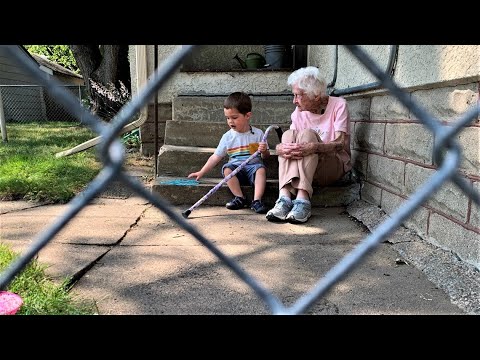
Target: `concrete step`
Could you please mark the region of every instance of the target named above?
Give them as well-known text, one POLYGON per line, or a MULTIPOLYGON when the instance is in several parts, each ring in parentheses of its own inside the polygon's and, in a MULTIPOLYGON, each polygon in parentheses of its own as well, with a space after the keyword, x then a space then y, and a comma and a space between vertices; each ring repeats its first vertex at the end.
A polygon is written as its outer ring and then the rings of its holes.
MULTIPOLYGON (((216 148, 223 134, 229 130, 229 128, 225 120, 221 122, 212 122, 208 123, 203 121, 193 121, 171 120, 166 120, 165 137, 164 144, 168 145, 200 147, 209 147, 216 148)), ((268 133, 267 142, 272 150, 276 145, 280 142, 276 131, 273 129, 268 133)), ((270 125, 276 125, 280 126, 281 130, 285 131, 289 128, 290 124, 280 124, 272 123, 267 125, 254 123, 252 121, 252 125, 261 129, 265 132, 270 125)))
MULTIPOLYGON (((222 178, 202 178, 197 185, 176 185, 185 180, 192 180, 187 178, 179 179, 178 177, 158 176, 154 181, 150 190, 159 195, 168 201, 173 205, 186 205, 187 209, 198 201, 219 183, 222 181, 222 178)), ((225 183, 220 188, 209 196, 202 204, 216 206, 224 206, 228 201, 232 199, 232 195, 225 183)), ((273 205, 278 194, 278 180, 274 180, 268 179, 264 199, 265 203, 273 205)), ((250 202, 253 198, 253 189, 249 186, 243 186, 242 191, 250 202)))
MULTIPOLYGON (((223 103, 228 94, 217 94, 213 95, 197 94, 180 94, 173 99, 172 106, 172 120, 200 121, 205 122, 224 122, 225 120, 223 109, 223 103)), ((290 122, 290 116, 295 108, 292 94, 284 92, 276 94, 252 94, 252 123, 263 124, 285 124, 290 122)))
MULTIPOLYGON (((197 185, 180 184, 183 182, 191 179, 166 176, 160 176, 155 179, 150 190, 157 194, 169 202, 173 205, 185 205, 187 209, 197 202, 219 183, 221 182, 222 178, 202 178, 197 185)), ((317 207, 323 207, 342 206, 347 205, 360 198, 360 184, 352 180, 351 172, 342 179, 329 187, 315 188, 312 200, 312 206, 317 207)), ((223 206, 233 197, 227 185, 223 184, 220 188, 209 196, 202 204, 216 206, 223 206)), ((268 179, 266 189, 263 200, 269 207, 273 207, 275 201, 278 197, 278 180, 268 179)), ((249 201, 253 200, 253 189, 249 186, 243 186, 242 190, 249 201)))
MULTIPOLYGON (((190 173, 200 170, 207 160, 213 153, 215 148, 187 146, 164 145, 160 148, 157 163, 158 176, 185 177, 190 173)), ((274 179, 278 179, 278 160, 275 150, 271 150, 271 156, 265 160, 267 172, 267 178, 274 179)), ((206 177, 217 177, 221 175, 221 169, 226 160, 221 162, 212 170, 206 177)))
MULTIPOLYGON (((223 111, 223 104, 226 94, 212 95, 186 95, 176 96, 173 101, 173 120, 166 120, 164 145, 160 148, 157 165, 158 177, 153 180, 151 191, 158 194, 173 205, 182 205, 188 208, 195 204, 222 180, 220 172, 223 162, 218 165, 197 184, 191 185, 192 179, 186 179, 189 173, 200 170, 215 149, 222 135, 228 130, 223 111)), ((252 125, 256 126, 265 131, 269 125, 279 125, 284 132, 290 125, 290 116, 294 108, 291 94, 264 94, 262 95, 252 95, 253 109, 252 125)), ((360 198, 360 184, 353 181, 351 174, 332 186, 315 189, 311 205, 318 207, 345 206, 360 198)), ((274 148, 279 141, 277 131, 271 130, 267 139, 272 155, 265 162, 267 169, 267 185, 264 197, 267 206, 272 207, 278 197, 278 160, 274 148)), ((232 197, 227 185, 223 184, 220 188, 209 196, 202 204, 216 206, 224 206, 232 197)), ((246 186, 241 189, 249 201, 253 199, 253 187, 246 186)))

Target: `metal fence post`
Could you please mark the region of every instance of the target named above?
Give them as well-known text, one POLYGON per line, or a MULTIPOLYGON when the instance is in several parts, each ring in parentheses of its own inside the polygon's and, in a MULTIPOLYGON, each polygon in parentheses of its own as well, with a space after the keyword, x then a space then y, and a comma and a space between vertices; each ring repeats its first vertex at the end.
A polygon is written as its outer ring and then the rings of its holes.
POLYGON ((6 123, 3 106, 2 94, 0 90, 0 125, 2 136, 3 143, 8 141, 6 127, 6 123))

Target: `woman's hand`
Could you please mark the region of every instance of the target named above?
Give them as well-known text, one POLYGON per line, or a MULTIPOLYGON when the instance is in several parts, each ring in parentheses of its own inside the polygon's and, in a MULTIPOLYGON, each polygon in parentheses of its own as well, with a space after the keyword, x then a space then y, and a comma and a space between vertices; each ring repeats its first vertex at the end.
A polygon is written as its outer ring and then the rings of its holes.
POLYGON ((276 145, 276 149, 278 156, 282 156, 286 159, 292 159, 297 160, 312 154, 316 152, 316 143, 280 143, 276 145))

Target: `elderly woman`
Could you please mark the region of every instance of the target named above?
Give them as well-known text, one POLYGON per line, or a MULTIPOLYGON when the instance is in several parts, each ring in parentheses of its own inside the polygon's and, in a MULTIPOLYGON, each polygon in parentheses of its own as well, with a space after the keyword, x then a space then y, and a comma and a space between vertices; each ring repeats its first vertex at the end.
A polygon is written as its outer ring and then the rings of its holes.
POLYGON ((321 76, 318 68, 311 66, 296 70, 290 74, 287 81, 292 90, 294 96, 293 101, 296 107, 291 116, 292 122, 289 129, 282 135, 282 142, 276 146, 279 164, 279 196, 273 208, 267 212, 266 217, 269 221, 287 221, 291 223, 306 223, 311 215, 311 200, 313 192, 313 186, 326 186, 342 178, 351 168, 350 137, 350 123, 346 99, 326 95, 326 80, 321 76))

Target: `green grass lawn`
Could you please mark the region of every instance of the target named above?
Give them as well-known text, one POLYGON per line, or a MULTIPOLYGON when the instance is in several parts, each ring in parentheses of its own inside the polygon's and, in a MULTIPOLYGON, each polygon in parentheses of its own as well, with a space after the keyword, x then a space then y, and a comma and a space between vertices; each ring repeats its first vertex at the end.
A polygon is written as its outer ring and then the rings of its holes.
POLYGON ((89 183, 99 172, 103 164, 97 160, 96 147, 66 157, 56 158, 55 153, 71 148, 98 135, 87 127, 65 122, 36 122, 34 123, 7 123, 8 142, 0 142, 0 200, 27 200, 60 203, 66 203, 85 188, 89 183))
MULTIPOLYGON (((11 281, 6 290, 18 294, 24 302, 16 314, 21 315, 90 315, 97 314, 98 310, 94 301, 84 299, 71 295, 66 287, 68 280, 66 278, 63 284, 57 284, 48 278, 45 273, 46 265, 41 264, 34 259, 11 281)), ((0 273, 19 255, 0 241, 0 273)))
MULTIPOLYGON (((103 165, 97 158, 97 151, 96 147, 65 157, 56 158, 55 154, 78 145, 98 135, 87 127, 65 122, 52 122, 46 123, 34 122, 36 123, 7 124, 8 142, 0 142, 0 200, 27 200, 60 203, 66 203, 84 189, 100 171, 103 165)), ((56 284, 45 275, 45 266, 33 260, 13 279, 6 290, 16 293, 22 297, 24 303, 17 314, 30 315, 70 315, 77 314, 81 315, 96 314, 98 310, 94 302, 74 298, 67 287, 68 278, 61 284, 56 284)), ((0 273, 19 255, 2 243, 0 237, 0 273)), ((138 137, 128 133, 123 140, 126 147, 138 145, 138 137)))

